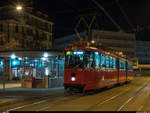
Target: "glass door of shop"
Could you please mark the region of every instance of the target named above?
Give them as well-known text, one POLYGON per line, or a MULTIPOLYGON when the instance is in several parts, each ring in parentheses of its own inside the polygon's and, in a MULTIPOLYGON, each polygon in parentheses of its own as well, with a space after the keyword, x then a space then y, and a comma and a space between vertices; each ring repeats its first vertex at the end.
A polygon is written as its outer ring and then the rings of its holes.
POLYGON ((12 72, 13 80, 21 80, 23 76, 24 72, 24 68, 12 68, 12 72))

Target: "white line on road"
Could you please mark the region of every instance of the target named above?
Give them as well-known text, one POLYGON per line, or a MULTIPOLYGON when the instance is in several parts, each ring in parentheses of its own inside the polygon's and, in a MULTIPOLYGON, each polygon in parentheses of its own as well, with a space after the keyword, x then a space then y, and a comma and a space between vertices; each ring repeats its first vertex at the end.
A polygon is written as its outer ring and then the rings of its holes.
POLYGON ((116 111, 119 111, 128 103, 134 98, 134 96, 130 98, 116 111))
MULTIPOLYGON (((101 105, 121 95, 126 92, 127 90, 121 93, 119 93, 118 95, 116 95, 100 103, 95 104, 95 105, 89 108, 87 110, 89 110, 97 106, 97 105, 101 105)), ((143 84, 143 85, 136 90, 137 93, 141 89, 145 86, 146 83, 143 84)), ((121 109, 124 107, 123 105, 120 107, 121 109), (122 107, 122 108, 121 107, 122 107)), ((127 102, 132 100, 132 97, 127 102)), ((127 103, 124 103, 127 104, 127 103)))
POLYGON ((100 103, 99 102, 93 106, 87 109, 88 110, 89 110, 97 106, 97 105, 101 105, 104 104, 104 103, 109 101, 121 95, 127 91, 125 91, 120 93, 119 94, 112 97, 100 103))
POLYGON ((145 83, 141 86, 141 87, 136 90, 136 95, 135 95, 131 97, 121 106, 120 107, 117 111, 119 111, 126 105, 135 97, 136 97, 137 93, 143 88, 146 86, 147 86, 148 82, 147 82, 145 83))
POLYGON ((30 106, 42 103, 52 100, 57 98, 61 98, 65 96, 57 96, 56 98, 50 99, 46 99, 41 101, 35 102, 34 103, 25 105, 11 109, 7 110, 7 112, 19 109, 30 106))
MULTIPOLYGON (((74 99, 74 98, 70 99, 66 99, 65 102, 63 99, 63 102, 57 102, 54 104, 50 106, 45 107, 41 109, 35 110, 38 111, 47 111, 47 109, 57 105, 61 103, 71 101, 69 100, 73 101, 74 99)), ((75 99, 77 99, 81 98, 82 96, 77 98, 75 95, 75 99)))

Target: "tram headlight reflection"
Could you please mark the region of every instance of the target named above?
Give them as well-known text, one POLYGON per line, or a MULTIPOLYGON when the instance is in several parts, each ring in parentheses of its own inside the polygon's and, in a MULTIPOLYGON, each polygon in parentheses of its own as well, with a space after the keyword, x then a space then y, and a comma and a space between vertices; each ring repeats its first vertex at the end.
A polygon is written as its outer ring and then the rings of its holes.
POLYGON ((74 81, 77 79, 75 77, 71 77, 71 80, 74 81))

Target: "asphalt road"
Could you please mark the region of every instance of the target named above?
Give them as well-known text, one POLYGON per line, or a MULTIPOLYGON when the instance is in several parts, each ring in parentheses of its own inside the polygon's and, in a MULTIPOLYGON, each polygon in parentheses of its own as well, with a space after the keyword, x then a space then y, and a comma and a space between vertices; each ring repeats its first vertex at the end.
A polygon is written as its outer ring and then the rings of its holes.
MULTIPOLYGON (((70 95, 64 95, 64 90, 60 88, 60 89, 49 92, 43 91, 38 92, 42 94, 43 92, 43 95, 34 95, 34 93, 26 94, 26 97, 25 95, 19 98, 13 98, 16 99, 11 102, 7 102, 1 103, 0 101, 0 111, 150 111, 150 77, 146 76, 144 77, 135 77, 131 83, 120 85, 122 86, 116 86, 109 88, 101 90, 95 93, 90 92, 86 95, 80 94, 81 93, 77 93, 70 95)), ((9 101, 8 99, 9 98, 3 100, 9 101)))

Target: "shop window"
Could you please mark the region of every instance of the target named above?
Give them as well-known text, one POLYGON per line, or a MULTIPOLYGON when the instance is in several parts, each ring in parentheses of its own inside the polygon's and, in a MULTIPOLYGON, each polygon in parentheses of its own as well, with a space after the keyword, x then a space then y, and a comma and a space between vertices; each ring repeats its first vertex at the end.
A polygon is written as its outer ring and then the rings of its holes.
POLYGON ((29 28, 27 30, 27 34, 31 36, 33 36, 33 30, 29 28))

